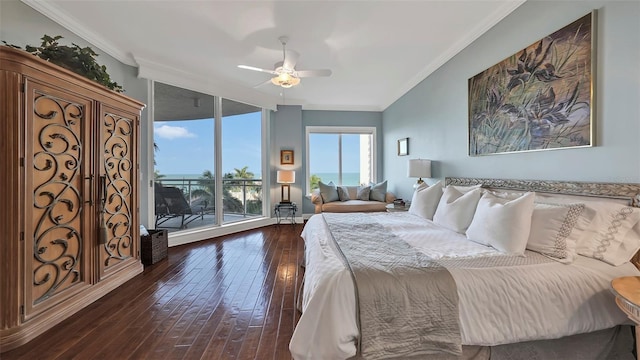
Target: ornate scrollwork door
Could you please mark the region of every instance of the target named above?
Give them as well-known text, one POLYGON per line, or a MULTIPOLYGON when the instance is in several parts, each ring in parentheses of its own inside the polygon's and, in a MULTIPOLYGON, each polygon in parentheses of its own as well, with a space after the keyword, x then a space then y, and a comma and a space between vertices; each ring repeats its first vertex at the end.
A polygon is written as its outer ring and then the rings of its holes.
POLYGON ((100 112, 100 137, 102 145, 102 155, 100 159, 100 198, 99 202, 100 246, 99 256, 100 266, 100 277, 104 278, 124 264, 136 260, 138 248, 138 238, 139 229, 135 228, 138 209, 133 205, 137 203, 137 160, 137 138, 136 127, 138 119, 137 115, 124 112, 104 105, 100 112))
POLYGON ((86 216, 92 212, 90 175, 91 159, 87 146, 91 128, 90 121, 94 103, 89 99, 27 79, 25 91, 26 115, 31 120, 25 122, 25 136, 26 144, 24 162, 25 209, 26 275, 24 317, 28 318, 70 297, 91 284, 90 257, 91 251, 87 245, 87 237, 91 237, 92 225, 86 216))

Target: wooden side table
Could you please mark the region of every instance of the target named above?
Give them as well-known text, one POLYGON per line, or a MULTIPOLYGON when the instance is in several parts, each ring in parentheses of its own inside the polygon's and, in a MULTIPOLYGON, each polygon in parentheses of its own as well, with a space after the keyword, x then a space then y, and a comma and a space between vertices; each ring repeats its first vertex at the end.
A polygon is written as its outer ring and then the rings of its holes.
POLYGON ((636 340, 636 359, 640 360, 639 346, 640 344, 640 277, 636 276, 615 278, 611 283, 612 291, 616 297, 616 303, 621 310, 636 324, 635 330, 636 340))

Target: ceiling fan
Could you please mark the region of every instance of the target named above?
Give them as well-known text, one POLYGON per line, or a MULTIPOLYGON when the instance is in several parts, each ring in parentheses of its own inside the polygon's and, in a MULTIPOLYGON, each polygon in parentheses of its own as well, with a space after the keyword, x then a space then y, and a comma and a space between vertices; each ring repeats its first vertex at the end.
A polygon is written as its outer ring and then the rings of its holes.
POLYGON ((285 88, 289 88, 300 83, 300 78, 317 77, 326 77, 331 75, 332 71, 328 69, 312 70, 296 70, 295 68, 299 55, 297 52, 290 50, 286 52, 286 44, 288 41, 288 37, 282 36, 277 39, 281 42, 283 50, 283 60, 274 64, 274 69, 270 70, 246 65, 238 65, 239 68, 268 73, 275 76, 269 80, 272 84, 285 88))

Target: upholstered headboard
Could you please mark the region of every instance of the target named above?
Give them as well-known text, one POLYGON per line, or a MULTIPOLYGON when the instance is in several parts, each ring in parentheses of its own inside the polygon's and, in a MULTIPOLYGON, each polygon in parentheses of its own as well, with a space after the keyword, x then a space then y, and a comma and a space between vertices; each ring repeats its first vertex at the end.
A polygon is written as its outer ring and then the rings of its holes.
MULTIPOLYGON (((467 186, 480 184, 483 188, 503 189, 525 191, 532 191, 546 193, 583 196, 612 199, 625 200, 632 206, 636 207, 640 207, 640 184, 632 183, 601 183, 557 181, 535 180, 494 179, 446 177, 445 180, 445 185, 456 185, 467 186)), ((631 260, 640 270, 640 250, 631 260)))

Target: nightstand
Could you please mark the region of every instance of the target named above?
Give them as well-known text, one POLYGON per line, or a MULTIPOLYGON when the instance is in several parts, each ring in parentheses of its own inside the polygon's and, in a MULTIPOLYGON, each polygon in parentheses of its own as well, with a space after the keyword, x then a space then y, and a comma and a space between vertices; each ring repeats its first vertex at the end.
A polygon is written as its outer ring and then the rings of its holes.
POLYGON ((611 283, 612 291, 616 297, 615 301, 618 306, 636 325, 635 329, 636 339, 636 359, 640 360, 638 349, 640 342, 640 277, 636 276, 615 278, 611 283))
POLYGON ((407 204, 403 206, 393 204, 393 203, 386 205, 386 211, 389 212, 397 212, 408 211, 410 206, 407 204))
POLYGON ((280 224, 282 220, 290 220, 291 224, 295 224, 295 216, 297 211, 297 207, 296 203, 279 203, 275 205, 274 210, 275 215, 277 220, 277 224, 280 224))

